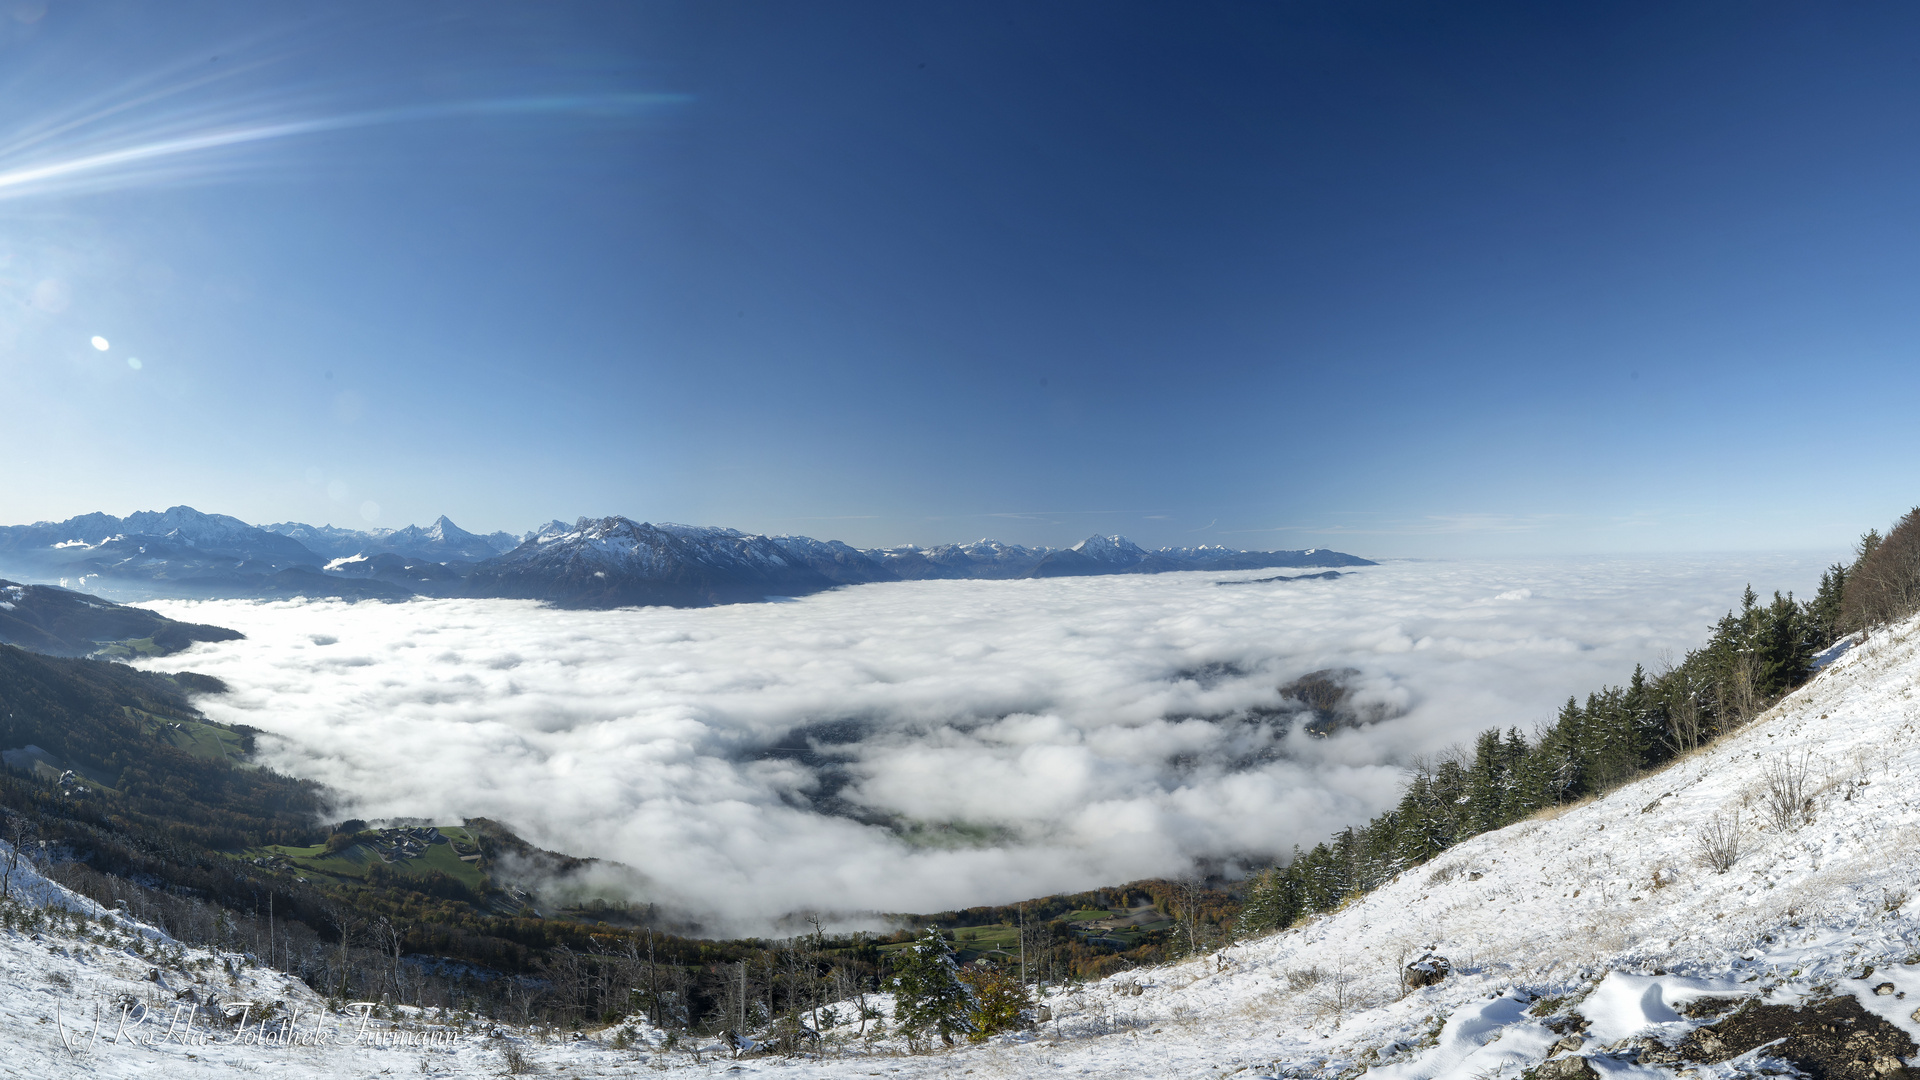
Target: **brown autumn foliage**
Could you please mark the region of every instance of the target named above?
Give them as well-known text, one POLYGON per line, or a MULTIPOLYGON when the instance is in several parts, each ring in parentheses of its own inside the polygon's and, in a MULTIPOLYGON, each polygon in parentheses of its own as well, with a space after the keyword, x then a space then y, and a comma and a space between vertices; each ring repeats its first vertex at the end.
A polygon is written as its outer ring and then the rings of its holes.
POLYGON ((1916 507, 1901 518, 1882 539, 1871 532, 1863 539, 1860 554, 1846 580, 1842 614, 1843 625, 1850 630, 1863 630, 1905 617, 1920 609, 1920 507, 1916 507))

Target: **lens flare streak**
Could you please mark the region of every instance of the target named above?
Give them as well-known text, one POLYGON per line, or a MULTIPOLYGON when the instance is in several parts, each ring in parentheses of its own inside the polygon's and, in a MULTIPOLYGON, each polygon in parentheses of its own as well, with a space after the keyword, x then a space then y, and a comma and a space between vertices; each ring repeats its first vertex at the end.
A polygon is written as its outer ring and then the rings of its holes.
POLYGON ((468 117, 500 117, 566 114, 591 117, 631 116, 649 110, 691 101, 688 95, 661 93, 630 93, 626 94, 561 95, 444 103, 348 113, 333 116, 214 129, 4 169, 0 174, 0 200, 46 193, 49 185, 140 164, 238 146, 331 132, 468 117))

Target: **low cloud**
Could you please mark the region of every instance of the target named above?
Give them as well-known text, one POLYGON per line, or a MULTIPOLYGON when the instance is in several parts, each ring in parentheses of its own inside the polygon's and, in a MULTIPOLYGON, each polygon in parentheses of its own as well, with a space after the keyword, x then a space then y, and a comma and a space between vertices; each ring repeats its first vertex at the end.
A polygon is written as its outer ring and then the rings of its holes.
POLYGON ((787 912, 927 911, 1010 900, 1214 865, 1257 865, 1377 813, 1396 800, 1401 763, 1496 726, 1531 730, 1569 696, 1626 680, 1634 664, 1695 647, 1744 586, 1810 588, 1824 561, 1812 556, 1748 556, 1386 564, 1337 579, 1217 587, 1218 573, 1021 581, 918 582, 852 587, 787 603, 691 610, 557 611, 515 601, 422 600, 405 604, 211 601, 151 604, 173 617, 234 627, 249 636, 156 663, 220 676, 233 692, 201 703, 213 717, 267 730, 261 749, 275 768, 326 782, 342 793, 341 817, 497 817, 544 847, 624 862, 644 874, 646 899, 699 918, 717 932, 763 932, 787 912), (1314 672, 1340 672, 1354 714, 1389 718, 1315 739, 1279 688, 1314 672))

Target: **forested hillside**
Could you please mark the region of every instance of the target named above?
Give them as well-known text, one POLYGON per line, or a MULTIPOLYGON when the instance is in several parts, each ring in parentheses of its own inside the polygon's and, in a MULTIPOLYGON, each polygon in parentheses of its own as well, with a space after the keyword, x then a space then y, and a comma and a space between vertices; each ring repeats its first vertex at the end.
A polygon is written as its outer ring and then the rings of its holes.
POLYGON ((1515 728, 1483 731, 1472 746, 1415 765, 1398 806, 1365 825, 1350 828, 1254 878, 1245 890, 1238 931, 1256 934, 1289 925, 1304 915, 1328 911, 1475 835, 1505 826, 1541 811, 1612 790, 1745 724, 1813 675, 1818 655, 1843 638, 1920 610, 1920 508, 1904 516, 1884 538, 1876 529, 1862 536, 1853 561, 1828 568, 1814 597, 1803 601, 1776 592, 1764 603, 1749 585, 1738 606, 1720 619, 1705 645, 1650 673, 1639 665, 1624 684, 1567 699, 1557 716, 1530 735, 1515 728))

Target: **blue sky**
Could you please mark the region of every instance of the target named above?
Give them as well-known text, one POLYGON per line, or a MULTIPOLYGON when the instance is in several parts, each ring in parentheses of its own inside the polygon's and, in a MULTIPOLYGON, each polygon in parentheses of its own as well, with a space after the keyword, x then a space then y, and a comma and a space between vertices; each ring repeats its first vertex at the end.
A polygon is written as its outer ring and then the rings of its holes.
POLYGON ((7 418, 0 520, 193 505, 254 520, 397 526, 443 514, 476 531, 605 512, 887 544, 977 538, 1058 544, 1116 531, 1151 545, 1330 546, 1378 556, 1841 546, 1914 504, 1920 142, 1920 10, 1897 5, 1635 4, 740 4, 155 5, 0 3, 0 406, 7 418))

